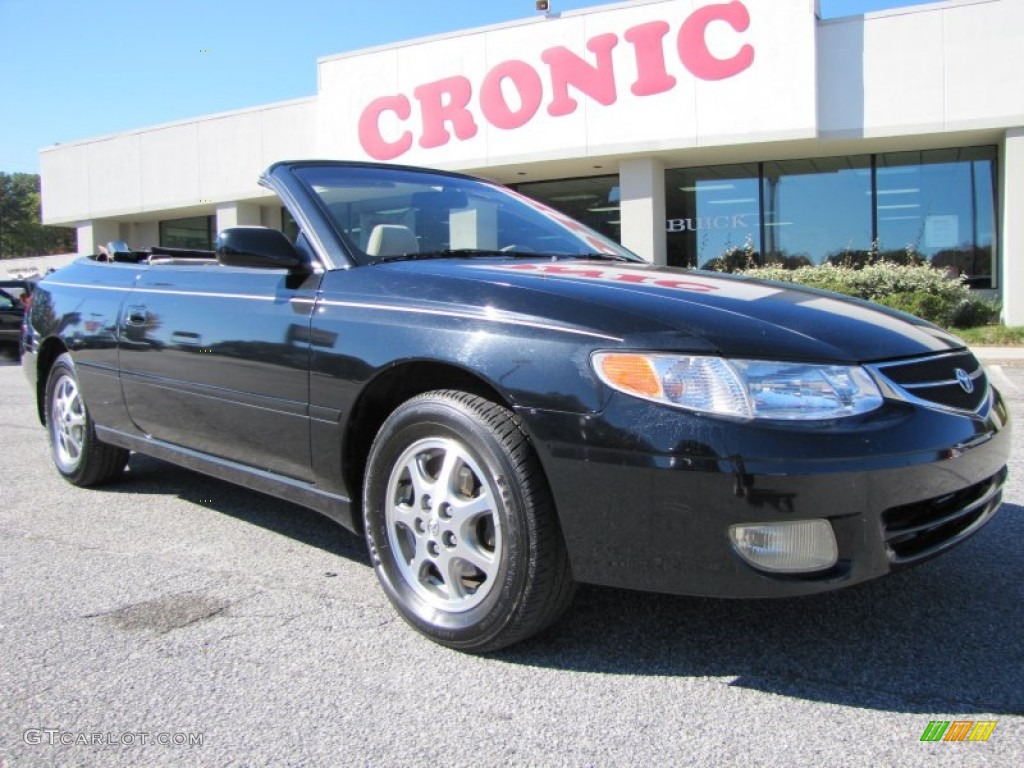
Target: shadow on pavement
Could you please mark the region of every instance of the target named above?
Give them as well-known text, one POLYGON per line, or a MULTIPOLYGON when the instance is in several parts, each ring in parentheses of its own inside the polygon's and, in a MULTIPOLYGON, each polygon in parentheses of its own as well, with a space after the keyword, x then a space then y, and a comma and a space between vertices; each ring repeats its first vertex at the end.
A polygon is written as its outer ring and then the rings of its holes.
MULTIPOLYGON (((1024 540, 1024 507, 1007 503, 993 521, 971 540, 936 560, 885 578, 829 594, 774 600, 729 600, 677 597, 583 585, 567 615, 547 633, 490 657, 499 662, 614 675, 731 678, 729 685, 815 701, 889 711, 958 716, 1024 713, 1024 606, 1019 542, 1024 540)), ((315 512, 135 453, 125 481, 104 488, 110 492, 170 494, 318 548, 369 567, 363 539, 315 512)))
POLYGON ((370 562, 363 539, 318 513, 301 506, 219 480, 140 454, 132 454, 128 471, 123 480, 103 487, 104 492, 123 493, 144 493, 174 495, 182 499, 249 523, 350 560, 369 566, 370 562))
POLYGON ((945 556, 905 571, 842 591, 812 597, 771 600, 724 600, 667 596, 583 586, 567 616, 545 635, 495 655, 506 662, 605 674, 733 678, 729 685, 838 705, 926 714, 1024 714, 1024 606, 1019 542, 1024 540, 1024 508, 1008 503, 984 531, 945 556))
POLYGON ((20 367, 21 363, 16 351, 13 347, 3 346, 5 347, 0 347, 0 367, 20 367))

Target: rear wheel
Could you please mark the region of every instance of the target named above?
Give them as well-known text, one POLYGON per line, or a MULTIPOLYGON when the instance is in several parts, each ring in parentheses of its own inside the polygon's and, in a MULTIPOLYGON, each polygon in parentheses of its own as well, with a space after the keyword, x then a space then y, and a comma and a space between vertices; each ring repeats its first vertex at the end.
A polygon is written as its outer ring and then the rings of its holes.
POLYGON ((544 629, 566 610, 574 590, 568 559, 547 485, 532 449, 515 416, 505 408, 482 398, 455 391, 436 391, 413 398, 395 410, 382 427, 372 447, 364 487, 364 518, 367 540, 378 576, 391 602, 411 625, 436 642, 461 650, 484 652, 507 646, 544 629))
POLYGON ((55 361, 47 381, 46 396, 46 417, 53 461, 59 473, 71 483, 82 487, 102 484, 120 475, 128 462, 129 454, 127 450, 103 443, 96 438, 94 426, 81 393, 73 362, 68 354, 63 354, 55 361))

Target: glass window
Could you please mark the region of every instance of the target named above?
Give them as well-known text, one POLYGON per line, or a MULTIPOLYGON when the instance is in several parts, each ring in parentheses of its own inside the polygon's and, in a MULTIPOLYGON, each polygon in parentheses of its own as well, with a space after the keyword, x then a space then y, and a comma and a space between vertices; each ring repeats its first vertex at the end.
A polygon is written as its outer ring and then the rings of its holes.
POLYGON ((759 183, 759 168, 756 164, 666 170, 666 220, 668 264, 672 266, 733 270, 757 263, 761 250, 759 183))
POLYGON ((514 186, 521 193, 546 204, 589 226, 616 242, 621 241, 619 180, 617 174, 552 181, 524 183, 514 186))
POLYGON ((215 230, 215 216, 200 216, 159 222, 159 242, 162 247, 179 248, 202 250, 212 250, 215 230))
POLYGON ((358 263, 369 263, 380 259, 441 257, 492 257, 518 253, 572 256, 597 253, 618 256, 631 261, 637 258, 609 239, 548 206, 499 185, 467 177, 399 167, 332 165, 298 167, 294 174, 319 198, 342 242, 358 263))
POLYGON ((972 287, 992 288, 995 236, 995 147, 980 147, 880 154, 877 158, 877 214, 879 247, 882 252, 897 251, 912 253, 929 260, 934 266, 947 269, 953 274, 966 276, 972 287))
POLYGON ((765 163, 763 172, 764 216, 764 251, 768 262, 794 267, 806 264, 819 264, 829 261, 840 264, 864 262, 872 244, 871 157, 860 156, 806 159, 765 163))
POLYGON ((282 231, 289 240, 294 244, 297 240, 300 229, 298 224, 292 215, 286 207, 282 206, 280 210, 281 212, 282 231))

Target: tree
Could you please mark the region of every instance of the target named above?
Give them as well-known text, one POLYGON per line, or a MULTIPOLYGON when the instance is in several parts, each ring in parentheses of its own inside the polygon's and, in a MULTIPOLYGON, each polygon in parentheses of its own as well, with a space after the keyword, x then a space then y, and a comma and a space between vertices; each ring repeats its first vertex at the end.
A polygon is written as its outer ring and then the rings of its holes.
POLYGON ((71 229, 62 227, 44 226, 41 222, 40 191, 40 177, 35 174, 16 173, 10 174, 0 172, 0 259, 27 256, 44 255, 73 252, 76 247, 75 231, 71 229))

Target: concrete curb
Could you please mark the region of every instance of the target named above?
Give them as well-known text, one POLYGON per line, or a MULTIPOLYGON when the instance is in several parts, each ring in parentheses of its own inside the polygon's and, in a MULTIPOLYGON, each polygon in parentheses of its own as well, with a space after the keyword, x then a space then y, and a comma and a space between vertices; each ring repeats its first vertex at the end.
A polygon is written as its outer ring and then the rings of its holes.
POLYGON ((1024 347, 990 346, 971 346, 971 350, 980 361, 985 364, 998 364, 1012 366, 1024 366, 1024 347))

